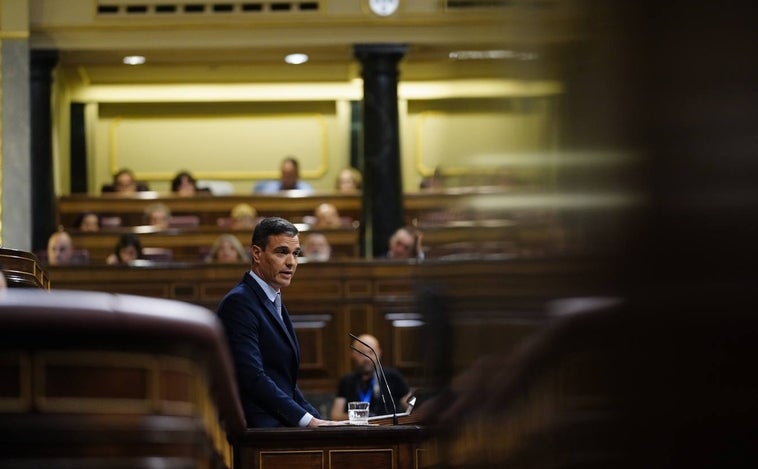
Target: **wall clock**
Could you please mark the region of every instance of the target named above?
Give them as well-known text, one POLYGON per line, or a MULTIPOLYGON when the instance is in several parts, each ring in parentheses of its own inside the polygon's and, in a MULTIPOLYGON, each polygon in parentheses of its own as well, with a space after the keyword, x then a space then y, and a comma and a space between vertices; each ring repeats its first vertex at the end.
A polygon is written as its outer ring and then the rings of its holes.
POLYGON ((368 0, 368 6, 371 11, 375 14, 381 16, 389 16, 395 13, 399 6, 400 0, 368 0))

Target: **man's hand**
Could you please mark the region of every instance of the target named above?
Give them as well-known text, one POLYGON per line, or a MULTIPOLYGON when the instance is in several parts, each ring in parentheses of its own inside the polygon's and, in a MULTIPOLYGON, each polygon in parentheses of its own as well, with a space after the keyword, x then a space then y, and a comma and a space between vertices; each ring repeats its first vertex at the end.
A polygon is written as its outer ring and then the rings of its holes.
POLYGON ((309 423, 307 427, 331 426, 338 425, 343 425, 344 423, 345 422, 340 422, 329 420, 325 420, 319 419, 314 417, 309 423))

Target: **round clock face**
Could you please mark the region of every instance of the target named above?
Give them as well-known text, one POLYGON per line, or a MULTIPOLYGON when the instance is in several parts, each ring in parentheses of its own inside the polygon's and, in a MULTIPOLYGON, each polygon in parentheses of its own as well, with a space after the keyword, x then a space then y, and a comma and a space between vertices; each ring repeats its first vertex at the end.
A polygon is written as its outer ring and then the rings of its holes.
POLYGON ((400 0, 368 0, 368 5, 371 11, 375 14, 382 16, 387 16, 391 15, 396 12, 398 8, 400 0))

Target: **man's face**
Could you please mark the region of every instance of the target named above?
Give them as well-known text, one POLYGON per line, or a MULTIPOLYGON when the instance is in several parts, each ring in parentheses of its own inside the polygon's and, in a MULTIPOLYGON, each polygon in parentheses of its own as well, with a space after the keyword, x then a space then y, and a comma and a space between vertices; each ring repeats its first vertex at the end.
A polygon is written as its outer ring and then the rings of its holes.
POLYGON ((284 162, 281 167, 281 183, 282 189, 286 190, 295 189, 296 184, 298 180, 298 172, 294 164, 290 162, 284 162))
POLYGON ((413 250, 415 242, 413 236, 405 230, 401 230, 392 237, 390 241, 390 256, 394 259, 408 259, 412 257, 413 250))
POLYGON ((70 238, 64 235, 60 235, 52 238, 49 243, 48 248, 48 262, 52 265, 64 265, 69 263, 73 254, 73 246, 70 238))
MULTIPOLYGON (((354 369, 357 372, 365 379, 370 379, 374 372, 374 367, 373 363, 370 359, 354 350, 351 349, 351 359, 353 363, 354 369)), ((356 348, 363 352, 370 357, 375 358, 372 351, 367 347, 357 341, 353 342, 353 344, 356 348)), ((381 356, 381 351, 379 348, 379 344, 374 340, 365 336, 361 336, 362 340, 372 346, 377 353, 381 356)))
POLYGON ((117 178, 115 182, 115 189, 117 192, 130 193, 136 192, 136 183, 130 174, 126 173, 121 173, 117 178))
POLYGON ((298 236, 293 237, 285 234, 269 236, 265 251, 258 246, 252 246, 251 252, 253 259, 253 271, 262 279, 273 288, 278 290, 289 285, 294 275, 301 252, 298 236))

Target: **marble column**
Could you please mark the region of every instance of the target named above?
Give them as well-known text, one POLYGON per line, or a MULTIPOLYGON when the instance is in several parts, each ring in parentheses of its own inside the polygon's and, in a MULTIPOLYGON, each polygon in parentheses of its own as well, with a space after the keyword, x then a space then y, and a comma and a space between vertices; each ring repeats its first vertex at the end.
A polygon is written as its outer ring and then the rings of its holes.
POLYGON ((2 247, 31 251, 31 220, 32 214, 31 195, 34 189, 32 183, 30 158, 29 61, 29 50, 28 37, 19 34, 20 37, 5 38, 0 40, 0 84, 2 100, 0 104, 1 143, 0 155, 2 164, 0 194, 2 198, 2 247))
POLYGON ((355 45, 354 55, 361 62, 363 83, 363 124, 362 128, 363 150, 361 169, 363 176, 361 242, 361 252, 364 258, 382 257, 386 254, 389 237, 398 228, 404 224, 400 155, 397 88, 398 82, 398 64, 406 52, 408 46, 400 44, 355 45))

